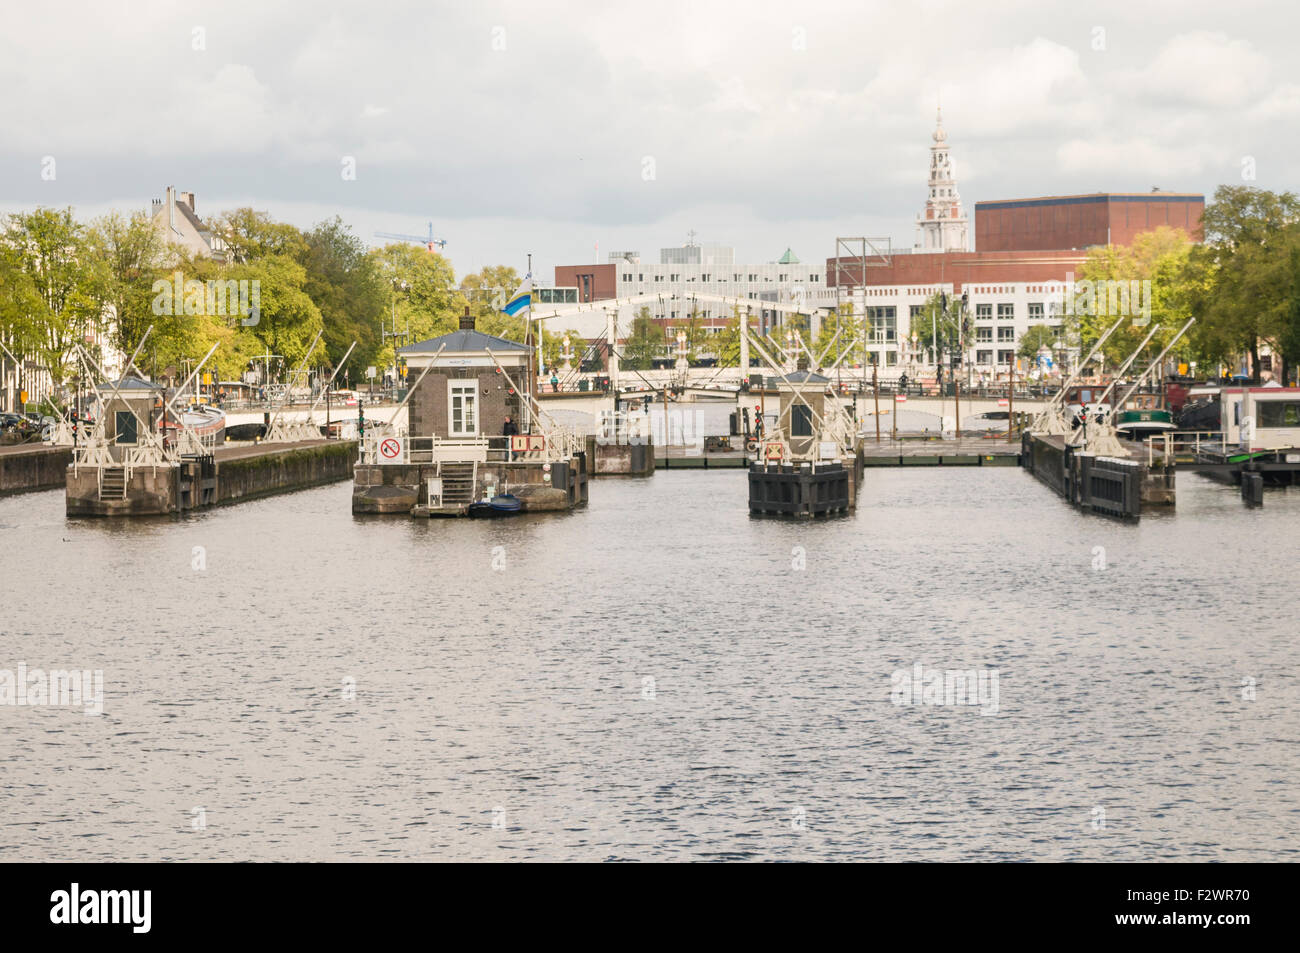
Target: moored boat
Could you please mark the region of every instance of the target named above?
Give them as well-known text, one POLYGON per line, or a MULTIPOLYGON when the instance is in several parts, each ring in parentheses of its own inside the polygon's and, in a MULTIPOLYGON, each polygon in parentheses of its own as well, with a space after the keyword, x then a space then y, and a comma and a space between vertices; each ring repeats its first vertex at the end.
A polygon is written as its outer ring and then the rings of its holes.
POLYGON ((467 508, 468 515, 473 518, 491 518, 504 516, 517 515, 522 511, 522 501, 512 494, 506 493, 497 495, 488 500, 471 503, 467 508))

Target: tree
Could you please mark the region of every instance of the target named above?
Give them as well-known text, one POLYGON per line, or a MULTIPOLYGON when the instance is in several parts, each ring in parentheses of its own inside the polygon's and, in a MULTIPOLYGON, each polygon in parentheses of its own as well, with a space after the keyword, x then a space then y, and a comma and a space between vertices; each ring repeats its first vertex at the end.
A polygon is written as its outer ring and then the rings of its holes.
MULTIPOLYGON (((294 367, 304 358, 316 332, 323 330, 321 312, 306 291, 307 272, 297 261, 282 255, 270 255, 253 263, 230 269, 229 276, 234 280, 258 282, 260 302, 257 323, 247 328, 253 337, 272 353, 283 355, 287 366, 294 367)), ((328 358, 318 349, 312 356, 317 363, 328 358)))
POLYGON ((367 254, 365 245, 338 216, 317 225, 306 235, 302 263, 306 270, 305 291, 320 310, 328 361, 331 367, 341 360, 354 340, 357 344, 350 360, 359 377, 366 367, 374 362, 384 346, 382 322, 389 302, 390 293, 375 259, 367 254))
POLYGON ((33 309, 28 318, 40 359, 49 369, 56 384, 62 384, 69 376, 73 347, 86 341, 88 333, 100 330, 105 309, 103 266, 87 238, 85 229, 74 220, 71 208, 60 210, 38 208, 34 212, 10 214, 2 241, 13 265, 25 276, 24 290, 17 292, 33 309))
POLYGON ((1188 235, 1180 230, 1163 226, 1136 236, 1130 246, 1107 246, 1094 249, 1080 268, 1076 285, 1078 289, 1067 309, 1067 324, 1077 333, 1085 354, 1120 317, 1126 304, 1129 317, 1103 345, 1102 356, 1108 365, 1117 366, 1140 345, 1154 322, 1162 326, 1148 346, 1153 355, 1165 346, 1190 316, 1187 263, 1194 244, 1188 235))
POLYGON ((282 255, 302 260, 307 254, 307 240, 300 230, 290 224, 275 222, 267 213, 244 207, 222 213, 211 224, 212 232, 224 242, 226 259, 233 264, 245 264, 272 255, 282 255))
POLYGON ((1034 360, 1042 347, 1052 348, 1058 346, 1060 339, 1060 334, 1051 327, 1045 324, 1036 324, 1028 329, 1021 338, 1017 351, 1018 356, 1034 360))
POLYGON ((491 335, 520 342, 525 341, 526 323, 524 315, 512 316, 500 311, 522 282, 513 267, 498 265, 485 267, 478 272, 465 276, 460 285, 461 294, 468 302, 478 330, 491 335))
POLYGON ((1265 340, 1281 345, 1289 313, 1290 247, 1300 215, 1300 198, 1291 192, 1276 193, 1245 186, 1220 186, 1202 218, 1206 242, 1191 252, 1188 298, 1198 321, 1192 339, 1201 358, 1212 361, 1234 361, 1239 354, 1250 354, 1252 367, 1259 368, 1259 342, 1265 340))
POLYGON ((93 251, 104 263, 104 299, 112 313, 109 337, 114 347, 129 357, 150 326, 154 328, 151 338, 156 347, 158 341, 183 333, 178 324, 184 321, 184 315, 155 314, 153 285, 156 280, 166 277, 166 265, 174 258, 151 219, 141 212, 126 218, 115 211, 93 222, 89 230, 88 241, 93 251))
POLYGON ((960 327, 957 309, 950 300, 945 308, 944 294, 936 291, 922 306, 922 311, 910 321, 910 330, 922 351, 931 355, 931 360, 936 361, 942 357, 942 352, 953 348, 959 337, 960 327))
POLYGON ((815 354, 821 359, 824 366, 832 365, 848 352, 840 364, 845 365, 867 365, 866 348, 867 329, 865 321, 855 316, 852 302, 844 302, 840 307, 826 316, 822 321, 819 335, 814 347, 815 354))
POLYGON ((732 315, 715 338, 714 346, 717 356, 717 363, 719 367, 738 367, 740 363, 741 344, 740 339, 742 323, 748 321, 748 314, 743 312, 740 305, 733 305, 732 315))
MULTIPOLYGON (((445 257, 424 248, 403 244, 391 244, 370 252, 389 294, 388 325, 395 321, 398 333, 405 334, 409 327, 410 337, 408 343, 414 343, 450 332, 458 327, 458 319, 467 303, 461 292, 456 288, 453 269, 445 257)), ((391 341, 380 350, 379 359, 390 364, 394 362, 394 351, 391 341)))
POLYGON ((621 366, 631 370, 646 370, 651 368, 655 358, 659 357, 665 346, 664 329, 652 319, 649 308, 643 306, 633 320, 630 334, 624 344, 621 366))

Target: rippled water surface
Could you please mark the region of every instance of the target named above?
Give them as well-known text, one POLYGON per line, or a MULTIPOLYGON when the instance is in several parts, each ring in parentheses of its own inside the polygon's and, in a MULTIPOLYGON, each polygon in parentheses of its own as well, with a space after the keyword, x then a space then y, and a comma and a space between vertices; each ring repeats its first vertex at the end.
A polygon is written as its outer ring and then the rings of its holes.
POLYGON ((120 522, 65 519, 61 492, 0 499, 0 668, 102 668, 107 696, 101 718, 71 708, 0 706, 0 859, 829 859, 994 860, 1296 859, 1300 722, 1295 580, 1300 560, 1300 491, 1270 491, 1261 510, 1245 510, 1233 489, 1180 474, 1178 512, 1124 525, 1078 514, 1020 470, 869 470, 857 515, 812 525, 749 519, 743 471, 680 472, 594 483, 589 508, 560 516, 480 522, 351 517, 347 483, 169 520, 120 522), (938 669, 998 670, 999 708, 894 705, 890 674, 918 663, 938 669))

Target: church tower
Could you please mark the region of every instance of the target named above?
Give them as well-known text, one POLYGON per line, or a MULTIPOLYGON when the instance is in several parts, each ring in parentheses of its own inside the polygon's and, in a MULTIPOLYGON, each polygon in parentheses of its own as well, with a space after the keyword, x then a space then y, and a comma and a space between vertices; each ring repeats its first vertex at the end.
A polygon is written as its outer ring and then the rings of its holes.
POLYGON ((937 116, 931 151, 928 185, 928 196, 924 211, 917 216, 918 235, 915 251, 932 253, 954 251, 968 251, 968 220, 963 210, 954 175, 952 162, 940 110, 937 116))

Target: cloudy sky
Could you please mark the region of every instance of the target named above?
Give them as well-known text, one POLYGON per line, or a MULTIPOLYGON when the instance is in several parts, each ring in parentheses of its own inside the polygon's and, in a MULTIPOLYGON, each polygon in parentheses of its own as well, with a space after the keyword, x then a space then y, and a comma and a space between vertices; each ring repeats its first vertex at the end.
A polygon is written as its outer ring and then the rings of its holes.
POLYGON ((587 262, 614 250, 637 250, 651 259, 695 229, 699 240, 733 244, 741 261, 771 261, 790 246, 806 261, 831 255, 836 235, 890 236, 896 246, 912 244, 937 102, 941 103, 964 202, 1091 191, 1212 190, 1254 172, 1253 184, 1272 189, 1300 189, 1300 68, 1294 53, 1300 10, 1291 3, 1134 1, 1060 6, 1038 2, 610 2, 182 2, 68 2, 6 3, 0 19, 0 211, 73 204, 80 215, 143 208, 169 185, 197 193, 200 216, 247 204, 304 227, 338 213, 369 241, 375 231, 424 233, 431 220, 459 275, 493 262, 523 267, 530 251, 538 277, 549 282, 554 264, 587 262))

